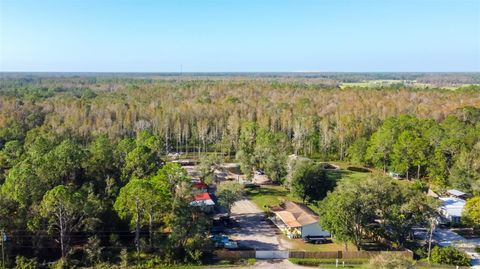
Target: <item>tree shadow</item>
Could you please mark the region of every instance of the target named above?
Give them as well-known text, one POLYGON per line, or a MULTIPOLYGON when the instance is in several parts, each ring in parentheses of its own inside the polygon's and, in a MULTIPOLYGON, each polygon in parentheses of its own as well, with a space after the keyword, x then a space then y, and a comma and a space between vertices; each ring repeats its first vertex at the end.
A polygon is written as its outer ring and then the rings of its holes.
POLYGON ((344 170, 325 170, 328 178, 332 180, 337 181, 350 174, 354 174, 353 173, 352 171, 344 170))
POLYGON ((247 190, 248 197, 249 196, 257 196, 262 195, 275 196, 287 196, 289 193, 289 191, 285 189, 283 190, 279 190, 279 189, 260 187, 262 188, 251 189, 247 190))
POLYGON ((239 247, 252 249, 257 250, 280 250, 279 245, 265 242, 260 241, 256 240, 236 240, 236 241, 239 246, 239 247))
POLYGON ((236 227, 226 230, 230 234, 236 233, 242 235, 254 235, 256 234, 269 235, 273 236, 277 234, 278 230, 274 224, 270 221, 266 219, 263 213, 258 213, 254 214, 240 214, 233 217, 236 223, 236 227))

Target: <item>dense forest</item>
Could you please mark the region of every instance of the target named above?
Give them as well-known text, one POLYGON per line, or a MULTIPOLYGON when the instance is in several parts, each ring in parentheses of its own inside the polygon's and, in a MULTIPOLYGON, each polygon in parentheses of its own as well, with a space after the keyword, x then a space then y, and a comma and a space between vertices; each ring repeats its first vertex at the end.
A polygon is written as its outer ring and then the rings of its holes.
MULTIPOLYGON (((0 82, 0 227, 10 236, 8 252, 47 260, 52 258, 51 249, 57 251, 53 258, 79 254, 87 263, 99 259, 94 252, 107 242, 113 257, 123 257, 128 248, 162 249, 162 261, 197 261, 205 250, 207 225, 199 213, 189 206, 188 178, 180 167, 166 163, 168 154, 178 152, 203 158, 208 154, 240 162, 243 172, 250 176, 254 168, 261 168, 272 180, 283 181, 286 175, 286 161, 289 154, 303 155, 318 160, 342 160, 392 172, 440 190, 451 186, 476 195, 480 195, 480 89, 477 85, 454 90, 438 88, 419 89, 398 84, 373 88, 339 87, 341 74, 313 78, 284 76, 278 79, 240 76, 195 77, 115 76, 52 76, 42 75, 23 76, 12 74, 3 76, 0 82), (96 236, 85 242, 86 234, 96 236), (72 246, 84 246, 82 251, 72 246)), ((471 75, 455 75, 449 83, 461 83, 479 79, 471 75)), ((421 74, 422 79, 439 79, 436 75, 421 74)))

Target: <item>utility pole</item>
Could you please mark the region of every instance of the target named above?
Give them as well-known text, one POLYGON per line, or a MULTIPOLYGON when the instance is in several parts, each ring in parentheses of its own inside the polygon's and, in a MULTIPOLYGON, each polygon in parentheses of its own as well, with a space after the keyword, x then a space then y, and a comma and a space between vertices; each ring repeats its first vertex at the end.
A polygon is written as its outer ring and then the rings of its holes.
POLYGON ((437 225, 437 220, 435 218, 431 218, 430 234, 429 237, 428 251, 428 255, 427 259, 428 263, 430 263, 431 247, 433 232, 435 229, 436 223, 437 225))

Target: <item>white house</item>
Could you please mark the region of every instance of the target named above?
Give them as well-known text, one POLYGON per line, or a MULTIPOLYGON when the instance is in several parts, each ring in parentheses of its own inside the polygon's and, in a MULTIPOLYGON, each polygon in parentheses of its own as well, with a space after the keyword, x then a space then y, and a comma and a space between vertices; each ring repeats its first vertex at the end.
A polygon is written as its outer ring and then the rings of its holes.
POLYGON ((442 203, 439 209, 440 212, 442 216, 444 222, 457 223, 461 222, 461 218, 462 212, 466 202, 465 200, 455 197, 442 197, 438 198, 440 199, 442 203))
POLYGON ((286 233, 289 238, 294 238, 310 236, 318 236, 329 237, 331 234, 321 228, 318 222, 319 220, 319 216, 315 214, 312 210, 305 205, 300 203, 292 202, 287 202, 277 207, 271 209, 276 215, 271 219, 280 229, 286 233))
POLYGON ((215 204, 213 200, 211 199, 210 195, 206 192, 200 192, 195 194, 193 201, 190 202, 190 206, 202 207, 200 208, 205 212, 213 212, 215 204))

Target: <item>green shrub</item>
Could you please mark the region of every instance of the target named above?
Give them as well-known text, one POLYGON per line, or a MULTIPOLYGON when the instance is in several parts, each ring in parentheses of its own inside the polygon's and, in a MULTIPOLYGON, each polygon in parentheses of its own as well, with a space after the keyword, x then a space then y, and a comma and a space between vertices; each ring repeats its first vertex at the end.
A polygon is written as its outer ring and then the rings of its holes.
POLYGON ((36 259, 35 258, 31 259, 21 256, 16 256, 15 263, 15 269, 35 269, 39 267, 39 265, 36 259))
POLYGON ((126 248, 122 248, 120 252, 120 256, 121 266, 126 267, 128 266, 129 262, 129 257, 128 252, 126 248))
POLYGON ((470 259, 466 253, 459 251, 452 247, 439 247, 437 246, 432 249, 431 258, 432 262, 440 264, 445 264, 463 266, 469 266, 470 264, 470 259))
POLYGON ((95 265, 99 263, 100 263, 102 256, 102 252, 104 248, 101 245, 100 239, 96 236, 88 238, 87 244, 84 247, 84 249, 87 259, 91 265, 95 265))
POLYGON ((147 268, 153 268, 157 267, 162 264, 162 259, 161 261, 160 257, 154 256, 153 257, 149 257, 144 263, 143 265, 147 268))
POLYGON ((419 260, 427 258, 428 254, 428 250, 423 247, 419 247, 414 250, 415 258, 419 260))
POLYGON ((68 268, 68 265, 66 260, 62 258, 63 259, 60 259, 56 261, 49 265, 49 268, 52 269, 61 269, 68 268))
POLYGON ((108 269, 119 268, 118 265, 116 265, 106 262, 101 262, 97 264, 96 264, 94 268, 97 269, 108 269))
POLYGON ((232 261, 230 260, 221 260, 216 264, 223 265, 228 265, 232 264, 232 261))

